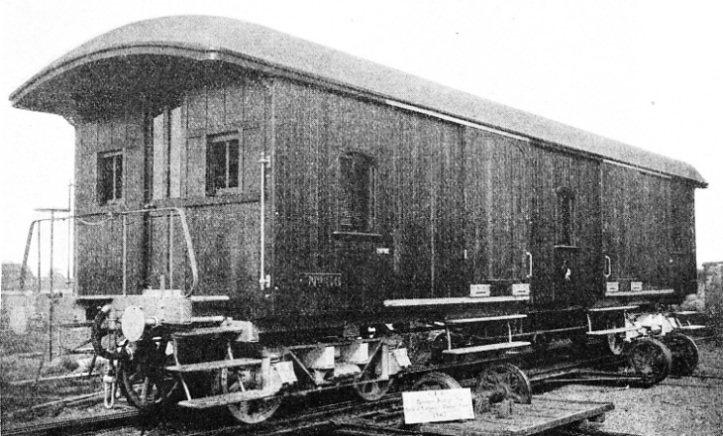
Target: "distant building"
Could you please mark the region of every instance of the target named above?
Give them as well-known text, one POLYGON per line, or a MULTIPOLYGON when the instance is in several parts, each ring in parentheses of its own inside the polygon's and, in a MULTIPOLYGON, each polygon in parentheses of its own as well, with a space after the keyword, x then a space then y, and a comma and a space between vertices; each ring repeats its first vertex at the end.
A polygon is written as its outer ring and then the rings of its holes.
POLYGON ((705 299, 706 307, 710 309, 716 308, 720 311, 723 310, 723 261, 703 263, 703 270, 701 280, 705 294, 705 299))

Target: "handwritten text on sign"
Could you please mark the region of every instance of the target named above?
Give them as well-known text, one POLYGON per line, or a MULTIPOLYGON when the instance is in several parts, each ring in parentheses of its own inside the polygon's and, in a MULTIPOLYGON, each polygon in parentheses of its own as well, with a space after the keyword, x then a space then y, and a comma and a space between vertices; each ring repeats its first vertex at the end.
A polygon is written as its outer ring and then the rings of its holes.
POLYGON ((436 390, 407 392, 402 393, 405 423, 408 424, 449 421, 469 419, 474 419, 474 416, 470 388, 462 389, 436 390))

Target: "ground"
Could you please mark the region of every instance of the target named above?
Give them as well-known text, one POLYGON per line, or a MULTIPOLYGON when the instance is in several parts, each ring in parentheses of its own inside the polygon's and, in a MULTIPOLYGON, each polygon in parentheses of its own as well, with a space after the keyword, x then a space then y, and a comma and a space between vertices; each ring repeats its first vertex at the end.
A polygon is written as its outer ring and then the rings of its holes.
POLYGON ((612 402, 616 409, 608 413, 602 428, 607 431, 631 433, 649 436, 723 436, 723 349, 714 342, 707 342, 699 345, 701 356, 701 362, 693 377, 668 378, 659 384, 647 389, 626 386, 606 385, 566 385, 543 395, 574 400, 612 402))
POLYGON ((556 399, 614 403, 615 409, 608 413, 602 428, 608 431, 653 436, 710 435, 723 436, 723 349, 719 326, 722 321, 719 317, 714 319, 709 318, 705 322, 703 319, 695 320, 714 327, 715 337, 706 336, 707 340, 697 340, 700 353, 700 362, 692 377, 669 377, 659 384, 646 389, 638 387, 611 383, 555 385, 555 389, 546 393, 535 392, 547 398, 556 399))

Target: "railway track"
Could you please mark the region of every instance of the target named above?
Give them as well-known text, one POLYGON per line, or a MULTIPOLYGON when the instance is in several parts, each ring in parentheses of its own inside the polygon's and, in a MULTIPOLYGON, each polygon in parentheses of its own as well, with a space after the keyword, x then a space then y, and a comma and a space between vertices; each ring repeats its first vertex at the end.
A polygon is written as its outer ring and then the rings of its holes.
MULTIPOLYGON (((329 433, 322 433, 326 436, 396 436, 400 435, 419 436, 437 436, 418 432, 404 431, 390 431, 387 429, 377 429, 363 426, 357 427, 348 426, 343 428, 329 429, 329 433)), ((544 436, 643 436, 630 433, 606 432, 601 430, 591 429, 562 429, 544 433, 544 436)))
POLYGON ((136 411, 123 412, 107 416, 76 419, 43 424, 3 429, 3 435, 13 436, 78 435, 103 433, 124 434, 153 429, 159 434, 181 434, 199 436, 224 436, 252 434, 257 435, 278 435, 302 433, 306 430, 314 430, 317 434, 320 428, 334 425, 335 420, 341 421, 356 415, 373 412, 377 410, 388 409, 400 401, 400 395, 390 395, 381 400, 373 403, 361 403, 357 401, 346 401, 339 403, 318 406, 304 410, 298 405, 283 416, 258 425, 248 426, 237 424, 215 427, 211 426, 225 420, 219 413, 219 420, 207 419, 209 415, 203 416, 172 408, 154 415, 143 415, 136 411))
POLYGON ((554 431, 544 436, 643 436, 639 435, 630 433, 608 432, 602 430, 589 428, 586 429, 582 428, 571 428, 567 429, 563 429, 554 431))
MULTIPOLYGON (((183 418, 176 415, 175 410, 171 410, 168 415, 143 416, 136 412, 124 412, 100 418, 90 418, 17 428, 4 429, 3 434, 13 436, 63 435, 68 436, 134 434, 198 436, 240 436, 244 435, 267 436, 301 435, 332 436, 398 436, 402 435, 429 436, 434 434, 416 429, 403 427, 403 413, 399 395, 390 395, 375 403, 362 403, 351 401, 319 406, 304 410, 293 410, 284 416, 259 425, 247 426, 235 424, 212 428, 213 420, 206 420, 205 424, 193 424, 194 416, 183 418)), ((547 432, 546 436, 635 436, 618 433, 608 433, 592 429, 565 429, 558 432, 547 432)))
MULTIPOLYGON (((277 418, 252 427, 235 424, 218 426, 219 420, 214 421, 216 428, 196 424, 188 426, 188 411, 179 412, 175 407, 155 416, 145 416, 134 410, 109 415, 12 428, 3 428, 3 435, 14 436, 66 435, 71 436, 102 433, 109 434, 131 434, 150 429, 157 435, 176 434, 199 436, 279 435, 312 433, 316 435, 415 435, 424 434, 417 431, 400 428, 403 418, 399 394, 392 394, 375 403, 361 403, 357 401, 346 401, 307 408, 297 400, 277 418)), ((546 365, 529 371, 530 381, 535 385, 566 375, 572 375, 586 368, 615 366, 617 360, 609 358, 598 358, 559 362, 549 361, 546 365)), ((593 429, 563 429, 545 435, 582 436, 623 436, 625 433, 611 433, 593 429)), ((691 375, 690 378, 716 382, 723 379, 720 375, 691 375)), ((678 382, 667 380, 661 384, 679 386, 678 382)))
POLYGON ((3 428, 2 435, 9 436, 32 436, 69 434, 80 434, 90 431, 96 431, 128 425, 139 422, 142 418, 138 411, 133 410, 97 417, 82 418, 70 420, 57 421, 48 423, 17 427, 3 428))

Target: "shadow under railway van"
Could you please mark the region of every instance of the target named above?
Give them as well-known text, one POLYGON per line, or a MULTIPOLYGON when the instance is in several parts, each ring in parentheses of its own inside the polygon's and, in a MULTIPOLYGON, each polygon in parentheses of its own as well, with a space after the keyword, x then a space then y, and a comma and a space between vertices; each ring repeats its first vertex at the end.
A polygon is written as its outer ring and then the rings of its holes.
POLYGON ((181 394, 183 406, 201 408, 225 405, 243 422, 255 423, 270 417, 285 396, 351 385, 364 400, 383 397, 396 376, 463 358, 490 361, 554 339, 606 338, 616 354, 637 340, 678 332, 685 325, 675 315, 652 308, 679 303, 695 289, 694 189, 707 185, 694 167, 501 105, 262 27, 226 18, 187 16, 137 22, 95 38, 52 63, 10 95, 14 107, 62 115, 75 127, 75 250, 78 299, 94 322, 93 343, 98 353, 117 362, 113 374, 131 403, 147 409, 181 394), (409 348, 413 332, 426 332, 433 359, 424 362, 409 348))

